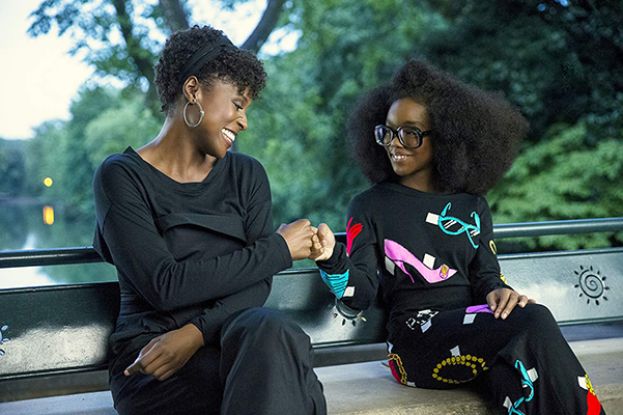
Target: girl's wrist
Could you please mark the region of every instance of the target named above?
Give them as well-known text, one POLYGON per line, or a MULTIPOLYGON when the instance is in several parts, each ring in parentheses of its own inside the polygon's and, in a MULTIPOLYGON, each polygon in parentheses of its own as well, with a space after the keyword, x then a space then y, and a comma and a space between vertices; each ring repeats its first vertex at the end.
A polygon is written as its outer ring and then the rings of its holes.
POLYGON ((327 247, 323 248, 323 254, 319 257, 314 260, 317 262, 321 262, 329 260, 333 255, 335 246, 330 248, 327 247))

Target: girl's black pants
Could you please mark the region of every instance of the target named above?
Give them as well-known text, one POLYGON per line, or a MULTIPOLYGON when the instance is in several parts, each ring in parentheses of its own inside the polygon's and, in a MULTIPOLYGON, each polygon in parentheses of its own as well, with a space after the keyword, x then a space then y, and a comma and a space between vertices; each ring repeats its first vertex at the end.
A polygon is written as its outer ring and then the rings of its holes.
POLYGON ((426 310, 407 316, 393 325, 389 342, 389 367, 397 381, 408 386, 438 389, 450 388, 481 377, 501 414, 526 415, 530 414, 551 415, 557 414, 574 415, 579 414, 593 415, 604 414, 588 376, 562 335, 556 322, 548 309, 542 305, 528 304, 525 308, 515 307, 506 320, 496 319, 486 305, 443 311, 426 310))

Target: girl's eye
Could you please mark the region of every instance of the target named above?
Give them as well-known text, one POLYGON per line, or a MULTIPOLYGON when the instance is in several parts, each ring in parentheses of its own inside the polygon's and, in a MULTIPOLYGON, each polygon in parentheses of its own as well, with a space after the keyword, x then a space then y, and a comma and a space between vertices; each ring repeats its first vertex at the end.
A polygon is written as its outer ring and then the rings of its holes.
POLYGON ((234 105, 238 111, 242 110, 244 108, 241 105, 235 102, 233 102, 234 105))
POLYGON ((410 129, 403 129, 403 134, 405 134, 407 136, 417 136, 417 134, 414 130, 410 129))

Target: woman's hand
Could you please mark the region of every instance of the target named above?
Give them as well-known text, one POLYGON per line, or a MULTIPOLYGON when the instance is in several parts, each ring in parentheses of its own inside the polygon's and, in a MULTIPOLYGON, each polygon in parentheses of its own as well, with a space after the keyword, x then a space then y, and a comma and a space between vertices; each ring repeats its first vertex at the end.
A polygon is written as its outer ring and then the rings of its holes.
POLYGON ((517 304, 523 309, 528 303, 534 303, 536 302, 524 295, 521 295, 512 289, 506 288, 499 288, 492 291, 486 296, 486 300, 489 307, 494 313, 496 319, 500 317, 505 320, 517 304))
POLYGON ((300 219, 289 224, 283 224, 278 228, 277 232, 283 237, 286 242, 293 260, 307 259, 310 255, 312 246, 312 238, 315 234, 315 230, 311 225, 310 221, 306 219, 300 219))
POLYGON ((187 362, 203 344, 203 338, 202 334, 197 327, 192 324, 188 324, 179 329, 168 332, 151 340, 140 352, 136 360, 124 370, 124 375, 129 376, 139 373, 150 375, 161 381, 167 379, 186 364, 187 362))
POLYGON ((312 238, 312 249, 309 258, 316 261, 325 261, 332 257, 336 242, 334 234, 327 224, 323 223, 318 226, 317 233, 312 238))

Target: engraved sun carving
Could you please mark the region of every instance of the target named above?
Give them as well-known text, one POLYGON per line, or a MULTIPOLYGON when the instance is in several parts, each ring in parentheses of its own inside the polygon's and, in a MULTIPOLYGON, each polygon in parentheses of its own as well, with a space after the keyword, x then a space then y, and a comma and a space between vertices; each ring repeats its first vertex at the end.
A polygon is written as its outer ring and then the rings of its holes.
POLYGON ((578 283, 573 286, 580 290, 579 295, 580 298, 586 298, 586 303, 589 304, 594 301, 596 305, 600 305, 600 300, 608 301, 607 292, 611 288, 606 285, 606 276, 602 276, 599 270, 594 269, 592 265, 587 268, 580 266, 579 270, 575 270, 574 272, 578 277, 578 283))
MULTIPOLYGON (((8 329, 8 326, 6 325, 2 325, 4 326, 0 327, 0 346, 1 346, 10 340, 10 339, 4 336, 4 331, 5 333, 8 329)), ((3 348, 0 348, 0 357, 2 357, 4 356, 6 352, 5 351, 3 348)))
POLYGON ((337 301, 333 307, 333 318, 337 319, 341 318, 341 325, 345 326, 348 320, 351 322, 352 326, 356 326, 359 323, 364 323, 368 320, 363 316, 363 311, 354 310, 349 308, 339 301, 335 300, 337 301))

